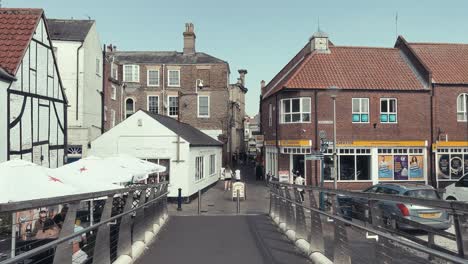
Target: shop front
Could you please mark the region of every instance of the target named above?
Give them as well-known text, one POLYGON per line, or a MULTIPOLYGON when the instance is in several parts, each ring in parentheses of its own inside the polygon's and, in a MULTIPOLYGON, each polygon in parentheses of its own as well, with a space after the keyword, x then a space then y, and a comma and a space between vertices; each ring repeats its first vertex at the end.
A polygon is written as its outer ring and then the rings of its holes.
POLYGON ((460 179, 463 175, 468 174, 468 141, 441 141, 433 145, 433 151, 435 155, 436 179, 438 189, 439 188, 443 188, 448 185, 460 179))
MULTIPOLYGON (((427 146, 427 141, 355 141, 350 144, 337 144, 337 159, 338 175, 337 180, 339 188, 360 189, 382 182, 419 182, 427 184, 428 180, 427 173, 428 169, 427 146)), ((332 178, 333 162, 332 150, 328 149, 324 157, 324 176, 325 182, 333 182, 332 178)))

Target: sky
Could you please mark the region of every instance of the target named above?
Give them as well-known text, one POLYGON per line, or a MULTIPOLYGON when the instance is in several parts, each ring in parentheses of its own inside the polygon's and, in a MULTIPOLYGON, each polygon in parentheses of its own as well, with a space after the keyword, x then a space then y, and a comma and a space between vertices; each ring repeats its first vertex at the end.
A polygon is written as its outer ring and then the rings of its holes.
POLYGON ((180 0, 176 1, 144 0, 123 1, 119 0, 0 0, 3 7, 37 7, 45 9, 46 18, 59 18, 92 19, 96 20, 102 43, 115 45, 120 50, 173 50, 182 51, 183 45, 182 33, 186 22, 194 22, 196 35, 196 50, 204 52, 229 62, 231 71, 231 83, 235 83, 238 77, 238 69, 247 69, 246 85, 249 90, 246 96, 246 113, 254 116, 259 110, 260 81, 264 80, 268 83, 281 69, 305 44, 320 25, 320 29, 328 33, 331 41, 336 45, 393 47, 397 34, 402 35, 410 42, 443 42, 468 43, 468 0, 427 0, 423 1, 409 0, 394 0, 390 1, 374 0, 335 0, 331 1, 299 0, 282 1, 270 0, 238 0, 234 1, 212 0, 180 0), (398 12, 398 33, 396 29, 396 16, 398 12))

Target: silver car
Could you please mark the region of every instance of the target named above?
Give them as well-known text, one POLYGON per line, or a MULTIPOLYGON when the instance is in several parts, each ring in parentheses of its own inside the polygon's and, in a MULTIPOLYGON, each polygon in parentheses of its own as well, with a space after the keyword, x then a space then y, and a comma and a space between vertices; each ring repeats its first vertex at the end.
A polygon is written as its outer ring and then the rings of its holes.
MULTIPOLYGON (((390 219, 392 215, 399 216, 409 220, 435 228, 443 230, 448 229, 451 225, 450 218, 446 210, 438 209, 412 204, 401 203, 390 201, 380 201, 376 204, 382 209, 384 220, 390 219)), ((432 186, 412 183, 383 183, 372 186, 363 192, 399 195, 418 198, 441 200, 440 196, 432 186)), ((367 217, 369 208, 367 199, 359 198, 352 198, 351 203, 351 218, 366 218, 362 220, 367 220, 366 215, 367 217)), ((401 223, 397 221, 397 227, 400 229, 418 229, 418 228, 410 224, 401 223)))

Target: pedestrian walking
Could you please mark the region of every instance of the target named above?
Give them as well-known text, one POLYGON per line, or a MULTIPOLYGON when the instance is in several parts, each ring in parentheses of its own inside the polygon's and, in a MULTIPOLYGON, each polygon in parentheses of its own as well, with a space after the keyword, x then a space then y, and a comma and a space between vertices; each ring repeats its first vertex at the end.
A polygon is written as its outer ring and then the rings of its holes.
POLYGON ((235 179, 236 181, 240 181, 241 179, 240 171, 241 170, 237 169, 235 171, 235 179))
POLYGON ((228 165, 224 171, 223 170, 224 176, 224 190, 230 190, 231 188, 232 172, 231 168, 228 165))
MULTIPOLYGON (((304 178, 300 175, 302 174, 297 174, 296 178, 294 183, 297 185, 304 185, 304 178)), ((305 201, 304 200, 304 189, 302 188, 297 188, 297 189, 300 194, 301 198, 301 202, 305 201)))

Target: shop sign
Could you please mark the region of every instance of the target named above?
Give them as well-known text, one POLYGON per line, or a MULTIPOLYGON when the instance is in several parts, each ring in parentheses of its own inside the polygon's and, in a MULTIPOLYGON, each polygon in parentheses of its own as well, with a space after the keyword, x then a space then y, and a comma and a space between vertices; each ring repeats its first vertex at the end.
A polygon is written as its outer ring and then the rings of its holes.
POLYGON ((236 182, 232 184, 232 199, 237 198, 237 191, 239 191, 239 198, 241 198, 245 199, 245 184, 242 182, 236 182))
POLYGON ((278 172, 279 178, 279 182, 284 182, 289 183, 289 171, 285 170, 281 171, 278 172))

